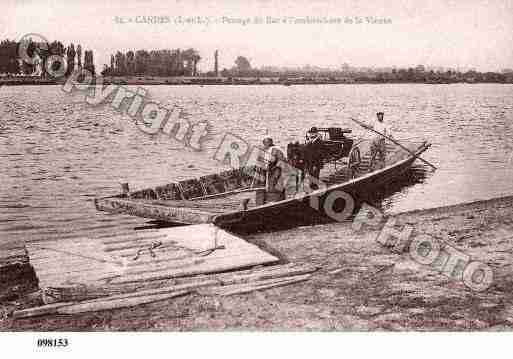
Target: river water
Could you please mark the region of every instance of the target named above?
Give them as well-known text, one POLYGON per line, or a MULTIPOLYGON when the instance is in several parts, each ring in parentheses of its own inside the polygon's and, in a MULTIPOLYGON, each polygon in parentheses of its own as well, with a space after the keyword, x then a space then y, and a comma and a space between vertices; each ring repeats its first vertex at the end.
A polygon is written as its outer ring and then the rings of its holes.
MULTIPOLYGON (((381 204, 388 213, 452 204, 513 194, 513 85, 477 84, 428 85, 420 84, 386 84, 380 85, 245 86, 146 86, 148 97, 170 107, 177 106, 184 109, 192 122, 208 120, 213 130, 202 152, 192 151, 164 134, 151 136, 140 131, 129 119, 108 105, 92 106, 86 103, 82 92, 64 93, 59 86, 25 86, 0 88, 0 237, 10 235, 27 236, 44 229, 49 233, 58 233, 59 228, 72 224, 77 229, 105 222, 114 229, 120 217, 97 214, 92 201, 94 197, 119 193, 119 182, 129 182, 132 189, 153 186, 217 171, 222 167, 212 157, 223 135, 228 131, 256 145, 266 133, 272 135, 277 143, 285 147, 289 141, 302 139, 307 128, 330 126, 354 127, 349 118, 371 121, 378 110, 383 110, 396 138, 413 140, 426 139, 433 144, 423 157, 440 167, 438 171, 432 172, 418 161, 416 183, 398 188, 384 198, 381 204)), ((355 136, 362 134, 362 129, 355 129, 355 136)))

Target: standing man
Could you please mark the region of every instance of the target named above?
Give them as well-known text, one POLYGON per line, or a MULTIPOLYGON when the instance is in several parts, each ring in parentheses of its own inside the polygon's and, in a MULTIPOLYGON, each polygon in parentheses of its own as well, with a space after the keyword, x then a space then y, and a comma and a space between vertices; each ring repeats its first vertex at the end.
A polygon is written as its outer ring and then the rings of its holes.
POLYGON ((385 143, 385 139, 382 135, 386 136, 391 137, 391 131, 389 127, 384 123, 384 112, 377 112, 376 116, 377 116, 376 120, 372 128, 381 134, 374 134, 371 145, 371 154, 372 158, 378 158, 384 161, 385 159, 386 150, 385 143))
MULTIPOLYGON (((307 172, 316 179, 319 179, 321 167, 322 167, 322 139, 321 135, 316 127, 312 127, 307 133, 307 137, 304 158, 305 156, 306 168, 307 172)), ((319 187, 315 184, 311 184, 313 190, 319 187)))
POLYGON ((286 159, 282 150, 278 146, 274 145, 273 139, 271 137, 267 137, 263 139, 264 153, 264 160, 266 164, 266 192, 280 193, 279 199, 283 199, 285 192, 285 188, 282 182, 282 174, 283 170, 282 167, 285 163, 286 159))

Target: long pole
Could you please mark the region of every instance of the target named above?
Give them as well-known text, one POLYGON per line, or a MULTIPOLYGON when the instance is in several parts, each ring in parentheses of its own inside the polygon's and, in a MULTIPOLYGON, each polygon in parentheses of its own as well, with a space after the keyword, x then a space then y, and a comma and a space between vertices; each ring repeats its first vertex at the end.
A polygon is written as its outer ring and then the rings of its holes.
POLYGON ((432 164, 407 148, 400 143, 389 136, 386 135, 375 130, 369 126, 355 119, 351 118, 351 120, 355 122, 364 128, 373 132, 381 136, 397 145, 409 153, 416 158, 420 159, 422 161, 431 167, 435 170, 437 170, 437 167, 432 164))

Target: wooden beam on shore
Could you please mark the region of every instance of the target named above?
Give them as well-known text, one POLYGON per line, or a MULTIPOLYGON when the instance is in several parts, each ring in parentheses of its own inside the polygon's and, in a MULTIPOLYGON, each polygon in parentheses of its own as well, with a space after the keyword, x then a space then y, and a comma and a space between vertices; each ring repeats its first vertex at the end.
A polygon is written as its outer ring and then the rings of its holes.
POLYGON ((165 300, 185 295, 190 292, 186 290, 176 291, 169 293, 148 295, 133 297, 114 299, 97 300, 97 301, 79 303, 68 306, 58 307, 56 313, 59 314, 76 314, 96 311, 117 309, 152 303, 153 302, 165 300))
POLYGON ((96 298, 83 301, 79 301, 85 297, 92 294, 90 289, 85 288, 82 293, 76 291, 75 295, 68 295, 66 302, 59 302, 28 309, 16 311, 12 314, 14 318, 23 318, 36 316, 62 313, 63 314, 72 314, 87 311, 121 308, 174 297, 174 296, 183 295, 190 292, 194 289, 206 286, 219 284, 217 280, 206 280, 180 285, 169 286, 150 290, 136 291, 122 294, 103 296, 96 298), (63 310, 62 308, 70 306, 74 308, 63 310), (137 298, 143 298, 140 300, 134 300, 137 298), (112 302, 111 304, 106 302, 112 302))
POLYGON ((275 278, 272 279, 253 281, 245 283, 239 283, 215 288, 211 290, 209 294, 214 294, 224 296, 247 293, 258 290, 262 290, 296 283, 300 282, 305 281, 311 278, 311 274, 306 274, 302 275, 299 275, 275 278))
POLYGON ((43 315, 60 314, 76 314, 85 312, 114 309, 134 306, 172 298, 194 292, 202 294, 227 295, 241 294, 300 282, 308 280, 317 268, 311 266, 286 264, 275 268, 269 267, 260 268, 246 274, 228 273, 213 278, 193 281, 186 283, 145 290, 134 290, 132 286, 132 292, 116 294, 116 291, 124 290, 120 287, 114 288, 90 287, 76 287, 48 288, 45 292, 53 295, 56 300, 63 300, 63 302, 53 303, 38 307, 21 310, 13 312, 13 318, 24 318, 43 315), (90 298, 97 295, 97 298, 90 298))
POLYGON ((74 302, 58 302, 60 303, 55 303, 26 309, 14 311, 12 315, 13 319, 29 318, 43 315, 56 314, 59 308, 75 304, 74 302))

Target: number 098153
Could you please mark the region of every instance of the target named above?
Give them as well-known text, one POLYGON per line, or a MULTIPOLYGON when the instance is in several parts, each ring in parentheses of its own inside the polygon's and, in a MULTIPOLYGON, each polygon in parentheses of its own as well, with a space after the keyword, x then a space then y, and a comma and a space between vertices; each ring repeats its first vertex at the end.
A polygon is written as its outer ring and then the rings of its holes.
POLYGON ((49 338, 40 338, 42 339, 37 339, 37 347, 67 347, 69 344, 68 339, 64 338, 55 338, 57 339, 49 338))

